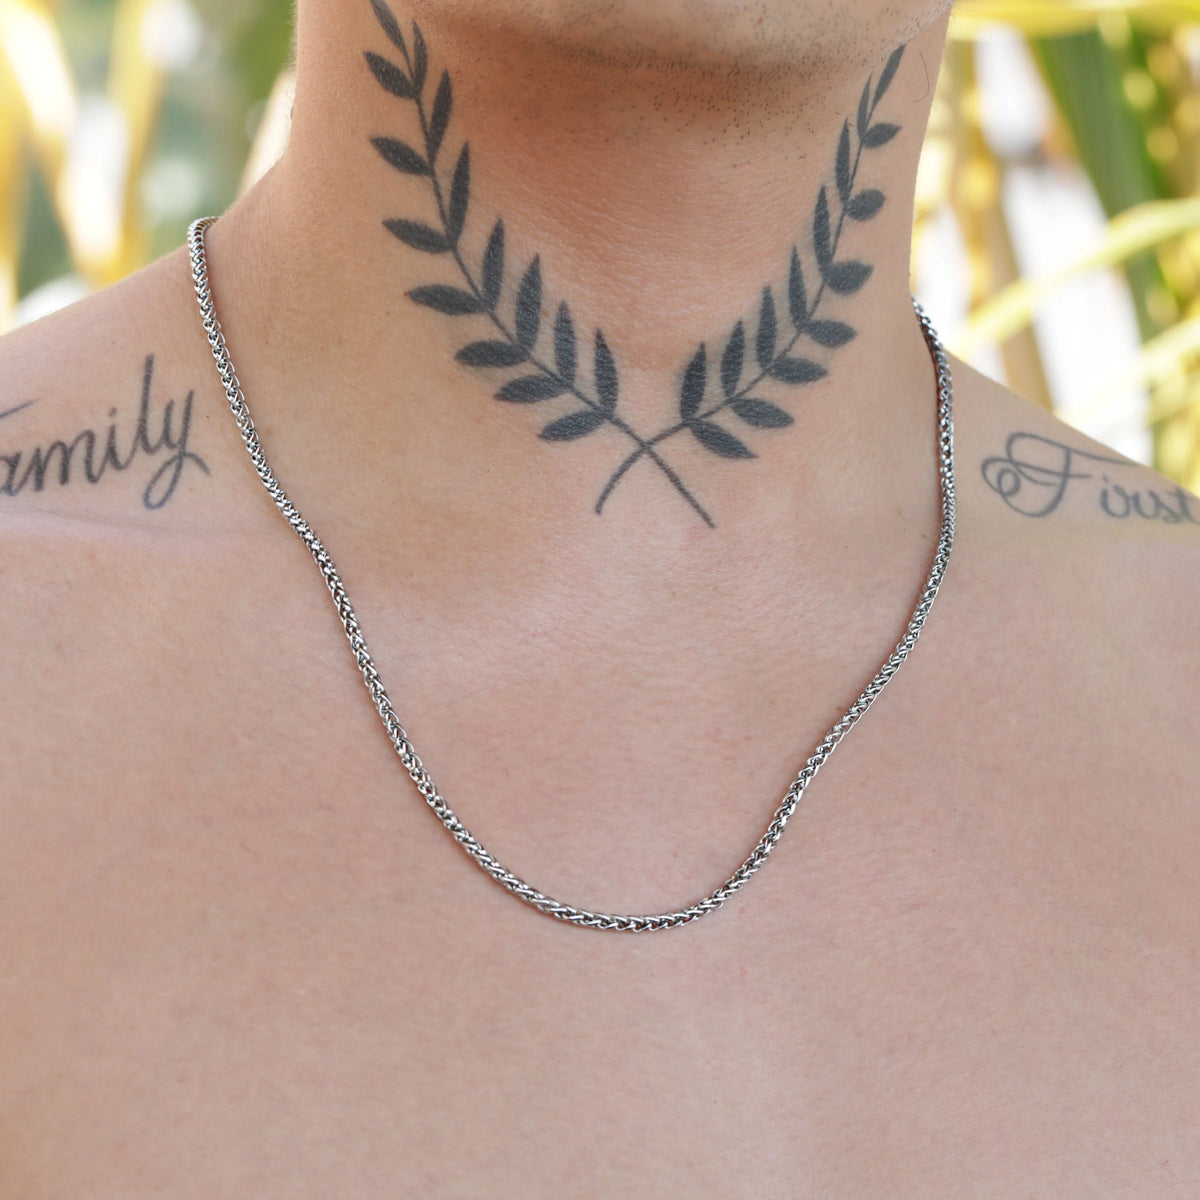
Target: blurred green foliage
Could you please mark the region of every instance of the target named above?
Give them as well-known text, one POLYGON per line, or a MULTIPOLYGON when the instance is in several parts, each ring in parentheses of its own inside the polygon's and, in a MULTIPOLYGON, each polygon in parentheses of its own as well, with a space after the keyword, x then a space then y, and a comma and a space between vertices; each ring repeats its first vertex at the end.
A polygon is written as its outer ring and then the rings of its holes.
MULTIPOLYGON (((186 54, 165 72, 139 188, 145 202, 139 206, 145 218, 144 258, 154 258, 181 243, 189 220, 198 212, 219 212, 234 199, 252 141, 274 82, 291 56, 293 0, 208 0, 191 7, 183 0, 168 0, 164 8, 183 29, 186 54)), ((21 164, 22 195, 17 200, 23 219, 16 270, 16 295, 21 296, 76 269, 45 171, 33 168, 33 154, 21 164)), ((120 0, 63 0, 50 11, 79 94, 81 110, 113 89, 113 31, 120 0)))

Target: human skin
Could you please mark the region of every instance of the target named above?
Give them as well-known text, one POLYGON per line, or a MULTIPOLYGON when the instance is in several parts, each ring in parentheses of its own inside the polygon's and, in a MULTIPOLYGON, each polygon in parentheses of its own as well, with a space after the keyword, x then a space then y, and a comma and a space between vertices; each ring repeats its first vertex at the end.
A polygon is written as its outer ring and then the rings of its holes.
MULTIPOLYGON (((568 928, 518 903, 471 866, 414 792, 372 709, 319 575, 252 473, 201 331, 186 257, 181 252, 0 344, 0 1195, 28 1197, 637 1197, 1191 1197, 1200 1167, 1200 752, 1195 737, 1200 501, 954 362, 958 532, 945 584, 914 654, 815 780, 768 866, 720 911, 680 930, 637 937, 568 928)), ((938 529, 933 370, 908 300, 908 241, 916 163, 945 30, 944 6, 921 3, 723 5, 430 3, 392 8, 409 54, 415 16, 427 42, 426 122, 444 70, 454 102, 434 170, 446 202, 466 142, 471 186, 457 253, 418 249, 409 222, 445 232, 431 180, 396 143, 429 157, 417 101, 388 92, 364 52, 411 70, 368 0, 301 0, 294 137, 282 162, 208 232, 213 294, 247 400, 276 473, 335 558, 398 714, 445 795, 493 853, 546 892, 597 910, 653 913, 689 904, 740 864, 801 764, 897 642, 929 565, 938 529), (415 299, 423 288, 481 286, 496 220, 505 230, 505 272, 493 310, 455 316, 415 299), (541 283, 533 350, 506 369, 462 363, 464 346, 512 339, 535 255, 541 283), (574 333, 575 387, 537 401, 495 398, 513 380, 563 375, 554 333, 565 303, 574 333), (604 407, 597 329, 616 364, 616 406, 579 437, 546 436, 554 422, 604 407), (821 189, 841 262, 870 267, 821 290, 821 189), (866 127, 897 126, 868 146, 856 112, 906 47, 866 127), (682 419, 690 380, 702 375, 708 424, 682 419), (792 314, 792 250, 807 285, 803 331, 792 314), (844 127, 857 165, 845 196, 837 166, 844 127), (777 329, 761 369, 766 288, 777 329), (741 370, 727 396, 724 373, 742 329, 741 370)))

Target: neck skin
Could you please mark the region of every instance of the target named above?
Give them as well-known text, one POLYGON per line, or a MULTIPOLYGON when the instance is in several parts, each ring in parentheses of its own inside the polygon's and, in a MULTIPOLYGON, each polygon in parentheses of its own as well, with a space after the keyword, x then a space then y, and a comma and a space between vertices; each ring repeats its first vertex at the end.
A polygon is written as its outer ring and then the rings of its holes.
MULTIPOLYGON (((377 513, 379 540, 394 535, 394 512, 417 516, 441 546, 470 538, 515 545, 584 544, 599 558, 668 546, 721 560, 733 535, 778 533, 809 548, 830 534, 896 536, 878 514, 902 511, 912 538, 926 544, 936 526, 933 371, 909 301, 909 242, 916 168, 946 26, 942 19, 914 38, 871 120, 901 127, 886 145, 862 148, 854 117, 868 76, 878 82, 889 50, 864 50, 861 62, 627 61, 422 5, 417 12, 430 59, 421 105, 385 92, 363 58, 367 50, 412 70, 366 2, 301 6, 298 85, 291 144, 280 164, 208 234, 214 289, 247 396, 277 467, 303 505, 306 496, 359 523, 377 513), (567 303, 576 337, 577 391, 532 404, 495 400, 497 388, 538 369, 461 366, 455 356, 468 343, 512 338, 518 285, 536 254, 542 272, 541 320, 532 357, 555 369, 555 314, 567 303), (793 420, 783 429, 753 424, 725 405, 709 420, 756 457, 729 457, 734 442, 717 434, 724 456, 681 423, 681 389, 701 342, 706 348, 707 381, 700 414, 722 405, 722 357, 740 320, 746 337, 739 392, 773 405, 759 421, 793 420), (486 243, 498 217, 504 221, 506 270, 494 315, 451 316, 416 303, 406 293, 430 284, 480 289, 486 243), (471 187, 458 254, 422 252, 392 235, 382 223, 392 217, 441 229, 462 143, 470 143, 471 187), (395 138, 421 151, 443 70, 452 78, 453 109, 436 166, 441 210, 429 177, 396 171, 370 144, 373 137, 395 138), (538 436, 553 420, 602 406, 593 373, 596 329, 611 349, 619 383, 617 406, 589 434, 564 441, 538 436), (778 328, 776 351, 816 362, 828 374, 814 382, 762 381, 756 351, 764 286, 771 290, 778 328), (823 284, 813 243, 817 197, 825 186, 836 260, 869 264, 870 279, 849 295, 823 284), (856 335, 843 346, 825 346, 797 331, 789 315, 789 265, 797 247, 812 319, 850 326, 856 335), (855 193, 882 192, 884 205, 868 220, 847 219, 836 182, 839 138, 849 119, 855 193)), ((392 6, 411 55, 413 9, 392 6)))

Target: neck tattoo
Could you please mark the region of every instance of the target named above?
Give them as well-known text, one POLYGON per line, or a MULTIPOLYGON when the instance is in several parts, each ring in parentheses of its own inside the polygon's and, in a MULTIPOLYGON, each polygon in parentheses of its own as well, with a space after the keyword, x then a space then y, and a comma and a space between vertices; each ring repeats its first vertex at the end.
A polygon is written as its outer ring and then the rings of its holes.
POLYGON ((572 442, 606 429, 629 446, 594 503, 598 515, 625 475, 643 459, 651 463, 701 520, 711 528, 715 521, 664 456, 661 446, 682 433, 723 460, 753 460, 757 453, 728 426, 730 417, 754 434, 785 429, 794 419, 781 404, 778 385, 796 389, 827 377, 829 355, 857 336, 852 325, 824 314, 823 302, 857 293, 873 274, 871 264, 838 256, 847 224, 871 221, 886 202, 882 190, 857 186, 864 154, 888 145, 901 127, 875 118, 877 109, 892 83, 904 55, 903 45, 890 55, 877 80, 867 79, 854 118, 842 123, 831 186, 818 189, 806 255, 793 246, 779 305, 774 288, 764 286, 756 317, 737 319, 718 358, 702 341, 679 375, 678 419, 650 436, 643 436, 622 416, 617 358, 599 327, 591 338, 591 382, 580 371, 579 335, 567 301, 559 302, 551 330, 542 330, 543 280, 539 256, 511 271, 520 277, 509 313, 501 310, 509 268, 503 219, 496 220, 478 266, 468 263, 460 243, 470 204, 471 172, 469 143, 462 144, 451 170, 439 161, 451 123, 453 88, 448 72, 431 88, 428 47, 415 20, 409 42, 385 0, 370 0, 375 16, 404 65, 369 50, 364 58, 378 84, 391 95, 413 103, 419 126, 419 149, 393 136, 370 139, 384 162, 401 174, 428 179, 437 213, 436 226, 401 217, 384 220, 385 227, 410 249, 451 259, 458 275, 454 283, 431 283, 410 290, 410 300, 448 316, 488 322, 488 337, 466 343, 456 356, 459 363, 488 372, 519 371, 494 392, 496 400, 532 406, 556 401, 556 414, 537 435, 547 442, 572 442), (818 285, 809 289, 805 262, 818 285), (807 343, 818 357, 802 353, 807 343))

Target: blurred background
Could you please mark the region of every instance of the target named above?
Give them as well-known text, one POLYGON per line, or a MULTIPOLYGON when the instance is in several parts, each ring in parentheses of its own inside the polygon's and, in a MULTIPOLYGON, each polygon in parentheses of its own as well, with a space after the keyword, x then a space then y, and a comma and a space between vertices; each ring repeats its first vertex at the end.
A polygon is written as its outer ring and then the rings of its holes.
MULTIPOLYGON (((914 288, 955 352, 1085 432, 1200 492, 1200 0, 958 0, 920 176, 914 238, 914 288)), ((0 0, 0 330, 35 318, 115 280, 180 244, 191 217, 221 210, 272 162, 287 135, 292 0, 0 0)))

